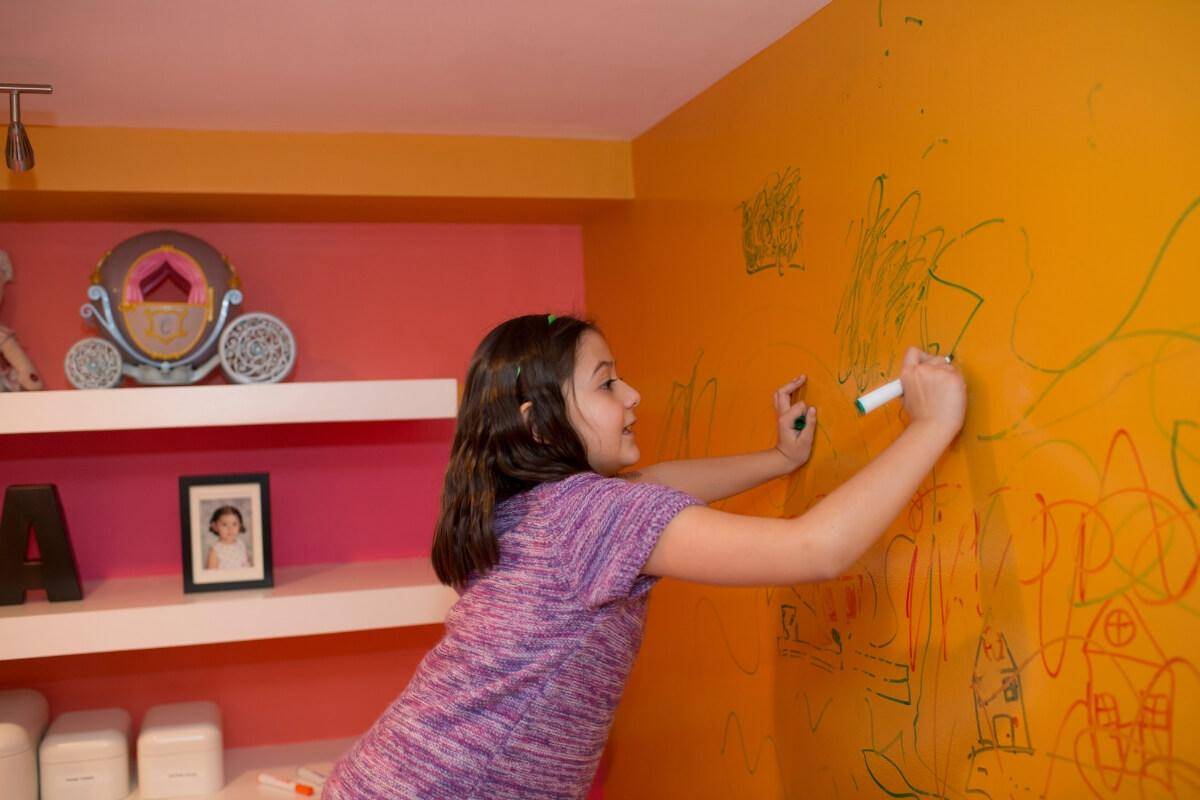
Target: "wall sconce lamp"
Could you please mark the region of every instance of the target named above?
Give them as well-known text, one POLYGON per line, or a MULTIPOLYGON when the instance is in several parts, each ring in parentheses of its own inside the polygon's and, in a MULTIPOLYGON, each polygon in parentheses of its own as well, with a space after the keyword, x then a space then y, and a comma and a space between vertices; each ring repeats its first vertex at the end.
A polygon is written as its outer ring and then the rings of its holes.
POLYGON ((16 172, 23 172, 34 168, 34 154, 26 131, 20 120, 20 109, 19 98, 21 93, 50 94, 53 90, 52 85, 6 83, 0 82, 0 92, 8 92, 10 96, 10 123, 8 127, 5 149, 5 157, 8 168, 16 172))

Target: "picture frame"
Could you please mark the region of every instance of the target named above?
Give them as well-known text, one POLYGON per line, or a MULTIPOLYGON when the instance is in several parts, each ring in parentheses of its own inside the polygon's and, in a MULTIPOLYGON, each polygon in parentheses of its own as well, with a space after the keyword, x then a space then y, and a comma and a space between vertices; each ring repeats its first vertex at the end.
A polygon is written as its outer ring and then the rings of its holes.
POLYGON ((179 481, 183 589, 185 593, 273 587, 269 477, 267 473, 241 474, 180 476, 179 481))

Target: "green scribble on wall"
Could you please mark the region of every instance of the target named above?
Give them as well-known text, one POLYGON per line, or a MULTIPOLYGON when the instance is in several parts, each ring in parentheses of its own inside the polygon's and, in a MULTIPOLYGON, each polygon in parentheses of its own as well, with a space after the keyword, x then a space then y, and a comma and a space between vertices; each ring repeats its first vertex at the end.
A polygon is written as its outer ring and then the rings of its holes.
POLYGON ((718 383, 716 378, 712 377, 700 384, 698 380, 698 370, 704 351, 700 351, 693 364, 691 373, 686 383, 673 380, 668 400, 662 431, 657 447, 657 455, 660 460, 683 459, 695 456, 702 457, 708 454, 717 399, 718 383), (698 452, 692 452, 695 444, 692 440, 694 424, 703 425, 701 446, 698 452), (697 405, 702 404, 707 400, 707 419, 706 424, 697 420, 697 405))
POLYGON ((1200 335, 1183 328, 1147 328, 1128 330, 1127 326, 1145 298, 1176 236, 1192 215, 1200 209, 1200 196, 1196 196, 1172 223, 1146 273, 1141 286, 1127 308, 1108 333, 1083 346, 1075 356, 1062 366, 1053 367, 1037 363, 1019 352, 1016 341, 1021 308, 1032 289, 1034 279, 1028 234, 1022 227, 1021 231, 1025 244, 1025 257, 1028 285, 1015 306, 1010 331, 1010 347, 1015 357, 1030 370, 1053 376, 1039 394, 1022 410, 1014 421, 1002 429, 978 435, 981 441, 998 440, 1015 433, 1019 428, 1042 404, 1064 378, 1116 342, 1144 338, 1164 337, 1189 342, 1200 342, 1200 335))
POLYGON ((744 730, 740 719, 736 712, 730 711, 726 718, 720 751, 723 756, 730 747, 730 734, 732 730, 735 734, 745 772, 751 776, 758 772, 767 744, 774 751, 776 764, 778 757, 778 750, 774 737, 767 735, 760 740, 752 756, 746 742, 744 730))
POLYGON ((1096 131, 1093 99, 1097 92, 1104 88, 1101 83, 1096 83, 1088 93, 1086 100, 1090 126, 1092 131, 1087 138, 1088 144, 1094 150, 1098 144, 1095 136, 1095 129, 1096 131))
POLYGON ((862 753, 866 770, 879 789, 892 798, 919 798, 928 797, 939 798, 943 795, 918 788, 911 783, 897 763, 885 754, 873 749, 862 749, 862 753))
POLYGON ((937 276, 940 261, 954 243, 982 227, 1001 219, 987 220, 968 229, 961 237, 949 236, 940 225, 918 231, 922 195, 915 190, 906 195, 894 209, 884 205, 885 174, 873 180, 865 216, 858 221, 858 240, 847 286, 834 324, 839 341, 838 382, 844 383, 852 379, 859 393, 894 372, 900 349, 899 344, 909 323, 918 322, 922 348, 937 352, 954 353, 983 302, 983 297, 969 288, 937 276), (949 348, 931 337, 925 312, 930 290, 935 283, 968 296, 973 306, 949 348))
POLYGON ((1197 501, 1188 490, 1182 475, 1179 462, 1179 454, 1181 449, 1179 441, 1180 428, 1187 427, 1195 429, 1200 428, 1196 422, 1189 420, 1176 420, 1172 430, 1171 443, 1172 464, 1176 481, 1178 488, 1186 503, 1193 509, 1198 509, 1197 501))
POLYGON ((803 210, 799 205, 798 188, 801 177, 797 170, 790 168, 781 173, 771 175, 757 194, 740 204, 743 232, 742 243, 747 275, 773 269, 783 276, 786 269, 804 269, 802 232, 803 210))
POLYGON ((922 159, 926 158, 933 149, 939 144, 945 145, 949 144, 949 140, 946 138, 939 138, 935 140, 926 148, 921 157, 922 159))

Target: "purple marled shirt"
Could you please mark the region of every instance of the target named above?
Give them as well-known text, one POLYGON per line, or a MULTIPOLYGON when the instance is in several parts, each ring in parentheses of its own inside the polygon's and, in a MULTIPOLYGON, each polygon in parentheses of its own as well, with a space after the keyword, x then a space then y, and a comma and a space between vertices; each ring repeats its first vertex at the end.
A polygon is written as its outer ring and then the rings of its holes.
POLYGON ((553 483, 542 484, 499 505, 494 515, 501 556, 495 569, 473 581, 447 615, 445 636, 423 659, 407 688, 335 767, 324 789, 323 800, 528 800, 583 798, 587 793, 642 636, 647 594, 656 579, 639 573, 663 529, 680 510, 699 501, 671 488, 581 473, 553 483))

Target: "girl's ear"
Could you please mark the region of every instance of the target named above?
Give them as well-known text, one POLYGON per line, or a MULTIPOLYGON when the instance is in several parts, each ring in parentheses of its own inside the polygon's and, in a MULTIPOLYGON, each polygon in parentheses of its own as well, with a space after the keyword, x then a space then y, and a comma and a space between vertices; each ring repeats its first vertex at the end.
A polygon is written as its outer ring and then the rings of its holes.
POLYGON ((520 405, 519 410, 524 424, 530 431, 533 439, 538 445, 543 443, 541 436, 533 428, 530 420, 531 410, 533 405, 532 401, 526 401, 520 405))

